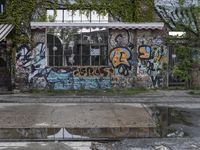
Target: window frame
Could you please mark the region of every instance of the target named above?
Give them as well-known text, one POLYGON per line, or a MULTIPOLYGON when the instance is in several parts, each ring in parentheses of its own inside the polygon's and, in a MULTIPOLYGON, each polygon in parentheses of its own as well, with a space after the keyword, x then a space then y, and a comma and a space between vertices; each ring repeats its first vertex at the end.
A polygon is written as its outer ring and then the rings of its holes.
MULTIPOLYGON (((46 43, 47 47, 46 58, 46 64, 47 66, 58 67, 64 67, 71 66, 69 67, 82 66, 108 66, 109 64, 108 58, 109 50, 109 41, 108 43, 109 35, 109 29, 100 30, 93 32, 82 32, 79 34, 81 43, 76 43, 76 46, 74 47, 77 47, 75 51, 77 51, 69 54, 65 54, 66 48, 67 45, 69 45, 69 43, 62 43, 61 41, 62 47, 66 47, 61 49, 62 56, 56 55, 55 53, 52 55, 49 54, 53 52, 50 52, 49 44, 52 47, 54 47, 55 43, 51 42, 48 43, 48 34, 51 35, 55 35, 60 32, 49 32, 47 28, 46 29, 45 33, 46 35, 46 43), (84 43, 83 40, 84 33, 89 34, 93 33, 96 34, 99 32, 103 32, 103 35, 105 35, 105 42, 103 43, 97 43, 93 44, 89 43, 84 43), (91 55, 90 49, 86 52, 88 52, 88 56, 83 54, 84 48, 83 48, 84 46, 91 47, 89 48, 94 47, 92 48, 98 47, 100 51, 100 54, 98 55, 91 55), (75 56, 79 58, 76 59, 80 59, 76 62, 79 64, 75 64, 75 61, 73 64, 69 64, 69 60, 68 60, 71 54, 75 54, 75 56), (49 57, 53 57, 55 60, 55 57, 62 57, 62 62, 60 63, 61 65, 56 64, 51 62, 51 58, 49 57), (86 57, 89 59, 89 63, 87 64, 86 65, 83 58, 86 57), (98 64, 96 59, 95 61, 94 61, 94 60, 96 56, 98 60, 98 64), (79 53, 79 55, 76 54, 79 53)), ((57 37, 52 36, 55 38, 57 37)), ((82 29, 79 30, 82 31, 82 29)), ((77 42, 76 40, 75 42, 77 42)), ((54 48, 50 48, 52 49, 54 48)))
MULTIPOLYGON (((48 28, 47 27, 45 32, 46 36, 46 43, 47 47, 46 60, 46 65, 54 67, 69 67, 67 66, 74 67, 79 66, 83 67, 90 66, 109 66, 108 56, 109 50, 109 41, 108 43, 109 37, 109 29, 105 28, 104 28, 103 32, 106 32, 106 37, 105 44, 104 42, 101 46, 101 43, 97 43, 97 45, 89 44, 90 48, 93 46, 98 46, 100 50, 100 55, 96 55, 98 58, 99 63, 97 63, 97 65, 92 60, 93 58, 94 60, 95 55, 93 56, 91 55, 90 50, 88 55, 85 56, 89 58, 89 64, 84 65, 83 60, 84 55, 83 54, 83 37, 82 37, 84 32, 81 31, 85 28, 80 28, 78 29, 82 32, 80 33, 81 39, 81 44, 77 45, 79 44, 76 45, 77 47, 76 51, 79 51, 78 53, 80 53, 79 60, 77 65, 73 63, 71 65, 67 64, 69 63, 67 59, 70 56, 66 55, 65 56, 65 51, 64 46, 66 49, 66 45, 64 45, 68 43, 62 43, 63 48, 62 51, 62 64, 61 66, 54 63, 53 65, 50 65, 50 51, 48 41, 48 35, 49 33, 55 35, 55 29, 53 33, 50 33, 48 28), (106 52, 104 54, 102 48, 103 48, 103 46, 106 52), (81 47, 80 51, 78 48, 79 45, 81 47), (103 56, 102 54, 103 52, 103 56)), ((74 21, 73 16, 73 14, 71 20, 68 21, 66 18, 64 13, 68 12, 73 13, 73 10, 61 9, 56 9, 58 10, 63 13, 62 14, 60 17, 61 18, 62 18, 61 22, 64 23, 67 21, 67 22, 74 23, 97 23, 99 22, 92 21, 91 17, 92 19, 91 13, 95 12, 93 11, 95 10, 88 10, 90 14, 89 17, 89 21, 84 22, 83 18, 82 17, 83 14, 81 14, 80 21, 74 21)), ((107 17, 105 22, 105 20, 102 22, 106 23, 104 22, 108 23, 109 19, 108 18, 108 14, 106 15, 107 17)), ((86 33, 91 35, 93 32, 91 28, 89 28, 90 31, 86 33)), ((100 15, 98 15, 96 11, 96 13, 99 17, 98 21, 101 22, 100 18, 104 16, 100 15)), ((101 33, 101 28, 100 30, 99 27, 97 32, 101 33)), ((51 9, 47 9, 47 11, 49 10, 51 11, 55 11, 51 9)), ((60 28, 61 30, 65 30, 65 28, 60 28)), ((76 10, 76 12, 79 11, 82 11, 80 10, 76 10)), ((47 18, 48 16, 48 11, 47 13, 47 18)), ((53 21, 56 22, 57 22, 57 20, 53 21)), ((53 57, 56 57, 54 54, 53 57)), ((57 31, 56 35, 58 33, 57 31)), ((55 12, 51 13, 52 14, 55 12)), ((77 12, 79 13, 81 12, 77 12)), ((69 14, 68 16, 70 16, 69 14)), ((71 29, 73 29, 72 27, 71 29)), ((96 32, 95 30, 94 32, 96 32)), ((59 20, 58 21, 59 23, 59 20)), ((68 31, 68 28, 67 29, 68 31)), ((73 52, 72 53, 73 55, 73 52)))

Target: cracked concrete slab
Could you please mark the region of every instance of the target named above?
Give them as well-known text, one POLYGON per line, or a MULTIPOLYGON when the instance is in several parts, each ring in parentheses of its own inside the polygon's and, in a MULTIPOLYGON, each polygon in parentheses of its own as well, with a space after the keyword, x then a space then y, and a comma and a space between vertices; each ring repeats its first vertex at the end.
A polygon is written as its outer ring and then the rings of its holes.
POLYGON ((19 104, 5 103, 1 103, 0 112, 0 128, 63 128, 61 127, 70 128, 121 128, 119 127, 128 128, 138 128, 136 127, 145 128, 155 128, 156 124, 147 110, 144 105, 138 104, 125 105, 123 104, 107 104, 103 103, 93 104, 89 103, 81 104, 49 104, 19 104))

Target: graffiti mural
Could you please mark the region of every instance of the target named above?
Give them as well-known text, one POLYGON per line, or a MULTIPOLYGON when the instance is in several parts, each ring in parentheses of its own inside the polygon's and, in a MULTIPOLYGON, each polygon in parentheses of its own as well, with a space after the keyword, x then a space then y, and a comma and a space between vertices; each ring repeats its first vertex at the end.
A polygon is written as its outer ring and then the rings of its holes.
POLYGON ((109 39, 109 43, 112 48, 117 47, 128 47, 128 46, 131 42, 132 40, 133 42, 133 35, 127 30, 111 30, 110 32, 109 39))
POLYGON ((17 60, 16 67, 18 74, 23 73, 27 79, 27 83, 31 87, 35 88, 56 89, 80 89, 85 88, 83 89, 104 88, 109 88, 111 87, 111 83, 110 79, 114 72, 112 68, 110 67, 66 67, 60 68, 50 67, 46 66, 45 57, 45 50, 46 48, 44 43, 37 43, 35 47, 31 52, 28 47, 29 46, 23 45, 18 48, 17 55, 17 60))
POLYGON ((29 46, 23 45, 21 45, 18 49, 16 56, 16 70, 19 72, 30 73, 31 71, 30 65, 31 66, 32 55, 28 47, 29 46))
POLYGON ((129 88, 134 87, 135 81, 134 77, 121 76, 115 75, 113 77, 112 75, 111 81, 112 87, 117 88, 129 88))
MULTIPOLYGON (((198 29, 197 25, 195 21, 194 15, 190 9, 181 9, 180 3, 179 0, 154 0, 154 2, 156 10, 161 17, 167 22, 168 22, 170 27, 173 28, 175 28, 177 23, 182 24, 186 27, 188 27, 190 26, 193 32, 196 33, 197 33, 198 29)), ((197 6, 198 4, 198 0, 185 0, 183 7, 187 8, 189 6, 197 6)))
POLYGON ((109 66, 74 66, 52 67, 47 66, 46 51, 45 38, 43 33, 38 32, 34 33, 33 42, 35 46, 32 50, 26 45, 22 45, 17 49, 16 58, 16 74, 17 78, 21 78, 18 82, 24 81, 24 84, 32 88, 49 89, 63 89, 67 90, 80 89, 103 89, 115 87, 115 88, 134 87, 140 84, 146 87, 158 87, 162 86, 163 82, 162 69, 163 71, 163 64, 167 62, 167 57, 168 53, 166 48, 161 37, 158 33, 149 34, 145 34, 147 31, 137 33, 137 37, 135 37, 135 31, 119 30, 110 30, 109 41, 109 66))
POLYGON ((114 71, 110 68, 106 67, 68 67, 66 68, 61 69, 55 68, 46 68, 44 75, 46 75, 45 79, 46 78, 48 82, 48 88, 55 89, 84 89, 103 88, 110 88, 110 77, 113 72, 114 71))
POLYGON ((133 33, 132 33, 127 30, 111 30, 110 33, 109 38, 110 48, 109 59, 111 64, 115 70, 115 74, 118 75, 128 76, 130 73, 134 63, 136 64, 137 58, 135 56, 134 58, 134 54, 133 50, 134 46, 132 43, 133 43, 133 33))
POLYGON ((138 81, 142 81, 143 80, 147 82, 145 83, 149 83, 148 87, 159 87, 162 85, 162 81, 163 77, 162 77, 161 73, 163 69, 163 64, 166 63, 167 63, 167 57, 168 53, 166 48, 163 44, 161 37, 157 36, 153 37, 142 35, 142 36, 138 38, 138 60, 137 79, 138 81))
POLYGON ((114 68, 117 68, 117 70, 119 74, 127 76, 130 73, 128 72, 131 68, 130 60, 132 59, 132 55, 130 50, 127 48, 117 47, 119 48, 113 48, 115 49, 111 50, 110 55, 110 59, 111 63, 114 68))
POLYGON ((103 78, 104 77, 109 77, 113 75, 113 73, 114 73, 112 68, 106 67, 72 67, 73 76, 78 77, 82 77, 80 76, 87 77, 94 76, 98 76, 103 78))
POLYGON ((18 77, 18 78, 23 75, 26 83, 30 83, 33 77, 34 77, 38 74, 39 74, 41 70, 45 67, 45 45, 42 43, 37 43, 35 49, 34 47, 34 52, 30 51, 29 47, 25 45, 21 45, 18 49, 16 55, 16 74, 18 77))

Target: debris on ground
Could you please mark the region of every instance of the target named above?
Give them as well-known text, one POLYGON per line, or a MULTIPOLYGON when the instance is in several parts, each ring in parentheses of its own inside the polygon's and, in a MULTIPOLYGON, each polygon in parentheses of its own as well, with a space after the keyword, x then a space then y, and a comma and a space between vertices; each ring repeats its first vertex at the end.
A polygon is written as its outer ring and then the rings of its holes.
POLYGON ((184 137, 184 133, 182 128, 180 128, 180 129, 174 132, 166 134, 168 135, 166 136, 171 138, 172 137, 184 137))

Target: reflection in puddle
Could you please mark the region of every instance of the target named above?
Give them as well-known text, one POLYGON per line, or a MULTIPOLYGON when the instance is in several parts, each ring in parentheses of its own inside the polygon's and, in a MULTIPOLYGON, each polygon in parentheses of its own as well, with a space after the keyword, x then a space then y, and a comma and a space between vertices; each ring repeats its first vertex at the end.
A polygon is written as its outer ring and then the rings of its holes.
POLYGON ((200 129, 200 121, 199 117, 200 115, 200 111, 199 109, 185 108, 165 107, 153 107, 155 108, 151 108, 153 113, 152 116, 155 118, 158 125, 158 129, 157 127, 160 136, 163 137, 172 138, 179 137, 200 137, 200 132, 198 132, 200 129))
POLYGON ((156 132, 156 128, 27 128, 7 129, 3 128, 5 129, 0 129, 0 139, 28 139, 57 140, 77 140, 98 139, 110 139, 117 140, 125 138, 134 138, 138 137, 142 138, 153 137, 159 137, 158 133, 156 132))
POLYGON ((74 135, 68 132, 65 128, 61 128, 56 134, 47 136, 48 139, 68 139, 73 138, 71 139, 75 138, 84 139, 90 138, 88 137, 78 135, 74 135))

